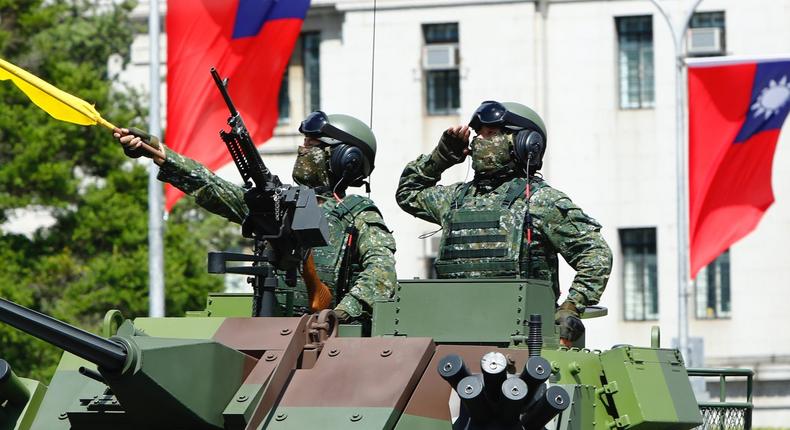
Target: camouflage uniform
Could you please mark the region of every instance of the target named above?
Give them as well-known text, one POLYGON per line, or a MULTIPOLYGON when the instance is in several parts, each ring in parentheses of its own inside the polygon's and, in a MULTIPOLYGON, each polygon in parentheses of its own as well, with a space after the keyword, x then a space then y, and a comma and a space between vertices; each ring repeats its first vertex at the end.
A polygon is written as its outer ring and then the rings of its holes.
POLYGON ((556 298, 560 295, 558 273, 558 252, 577 272, 567 299, 581 311, 586 306, 598 303, 607 282, 611 268, 612 253, 600 233, 601 225, 587 215, 563 193, 549 186, 542 178, 534 176, 529 178, 531 196, 528 208, 533 228, 531 244, 527 243, 524 230, 527 208, 525 196, 526 179, 511 175, 490 183, 459 183, 448 186, 437 186, 443 169, 430 155, 423 155, 407 165, 401 177, 396 196, 399 205, 411 215, 442 226, 443 232, 436 268, 440 278, 485 277, 516 277, 546 280, 552 283, 556 298))
MULTIPOLYGON (((370 200, 360 196, 348 196, 344 201, 359 204, 366 208, 354 216, 337 209, 338 203, 332 197, 318 195, 319 201, 328 217, 331 244, 314 250, 317 272, 322 281, 334 290, 341 263, 339 256, 343 253, 345 228, 352 223, 358 229, 357 248, 351 263, 351 279, 348 292, 335 308, 344 311, 354 318, 369 316, 373 301, 389 298, 395 290, 396 282, 394 254, 395 250, 395 241, 379 212, 370 200), (325 267, 333 262, 335 267, 325 267)), ((166 161, 161 165, 158 179, 171 184, 188 194, 194 196, 198 205, 233 222, 241 224, 249 211, 243 199, 245 190, 241 187, 220 178, 201 164, 166 148, 166 161)), ((305 295, 304 290, 296 294, 305 295)))

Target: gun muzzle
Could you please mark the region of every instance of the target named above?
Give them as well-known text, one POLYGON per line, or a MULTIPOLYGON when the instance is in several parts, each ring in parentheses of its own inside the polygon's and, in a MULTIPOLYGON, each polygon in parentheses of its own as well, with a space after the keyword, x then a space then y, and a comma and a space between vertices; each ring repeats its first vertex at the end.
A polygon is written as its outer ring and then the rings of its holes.
POLYGON ((101 368, 110 371, 120 371, 124 366, 127 359, 127 351, 123 345, 85 331, 43 314, 4 299, 0 299, 0 321, 1 321, 95 364, 101 368))

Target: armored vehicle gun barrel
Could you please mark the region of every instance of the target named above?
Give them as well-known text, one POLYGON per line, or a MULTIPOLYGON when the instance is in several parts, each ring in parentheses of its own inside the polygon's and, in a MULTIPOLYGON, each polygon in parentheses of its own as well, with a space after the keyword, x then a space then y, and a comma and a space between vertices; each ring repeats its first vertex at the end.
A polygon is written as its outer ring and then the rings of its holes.
POLYGON ((126 348, 120 344, 85 331, 53 318, 4 299, 0 299, 0 320, 16 328, 91 362, 104 369, 111 371, 117 371, 122 369, 126 363, 128 354, 126 348))

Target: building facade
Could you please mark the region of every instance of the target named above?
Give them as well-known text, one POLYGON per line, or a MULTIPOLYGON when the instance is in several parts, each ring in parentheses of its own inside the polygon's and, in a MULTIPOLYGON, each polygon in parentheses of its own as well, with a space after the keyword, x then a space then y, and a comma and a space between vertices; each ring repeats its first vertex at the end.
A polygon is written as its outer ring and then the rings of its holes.
MULTIPOLYGON (((264 158, 274 172, 287 179, 301 137, 296 130, 302 117, 313 109, 349 114, 371 122, 379 142, 371 194, 396 236, 398 277, 430 277, 437 236, 420 239, 437 228, 402 212, 393 197, 404 164, 433 149, 444 128, 467 123, 472 112, 484 100, 517 101, 531 106, 543 116, 548 128, 548 145, 543 172, 549 183, 563 191, 604 226, 603 233, 615 254, 612 276, 601 302, 610 311, 607 317, 587 321, 588 347, 603 349, 622 343, 649 345, 651 326, 661 326, 666 347, 677 334, 677 192, 675 125, 675 62, 671 32, 654 5, 649 0, 377 0, 375 12, 371 0, 314 0, 284 80, 280 98, 280 122, 274 138, 263 146, 264 158)), ((790 132, 783 133, 778 144, 773 167, 775 202, 754 232, 736 244, 702 272, 689 292, 690 335, 698 338, 699 365, 755 368, 757 372, 755 426, 780 426, 790 421, 790 329, 790 318, 781 304, 788 292, 790 238, 790 132)), ((790 2, 773 0, 704 0, 691 20, 693 55, 770 55, 790 53, 790 2)), ((147 36, 136 39, 131 64, 119 72, 125 81, 144 88, 147 84, 147 36)), ((454 167, 445 174, 443 184, 472 178, 469 163, 454 167)), ((691 1, 661 0, 673 18, 681 17, 691 1)), ((574 271, 563 265, 560 276, 566 292, 574 271)), ((230 166, 219 173, 233 180, 236 168, 230 166)), ((136 11, 143 20, 148 12, 144 1, 136 11)))

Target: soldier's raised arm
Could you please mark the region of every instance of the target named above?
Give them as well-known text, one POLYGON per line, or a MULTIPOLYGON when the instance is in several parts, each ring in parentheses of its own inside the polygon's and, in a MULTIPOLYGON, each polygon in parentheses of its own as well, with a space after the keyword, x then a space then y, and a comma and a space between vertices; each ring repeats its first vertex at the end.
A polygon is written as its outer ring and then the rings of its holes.
POLYGON ((241 224, 248 213, 248 209, 244 201, 244 189, 239 186, 221 178, 200 163, 176 152, 162 144, 156 139, 155 143, 165 155, 165 158, 152 157, 146 152, 141 150, 141 145, 150 144, 154 141, 155 137, 150 139, 149 143, 144 142, 141 137, 131 134, 128 129, 117 129, 114 133, 115 138, 120 142, 127 156, 134 158, 144 156, 152 159, 160 168, 158 179, 163 182, 169 183, 185 193, 194 197, 198 205, 211 212, 221 216, 233 222, 241 224))
POLYGON ((436 185, 441 178, 442 173, 450 167, 464 161, 468 153, 469 128, 465 126, 451 127, 443 133, 437 146, 430 155, 422 155, 407 165, 402 173, 396 193, 396 201, 403 210, 419 218, 433 223, 440 224, 444 213, 449 209, 458 185, 445 187, 436 185))

